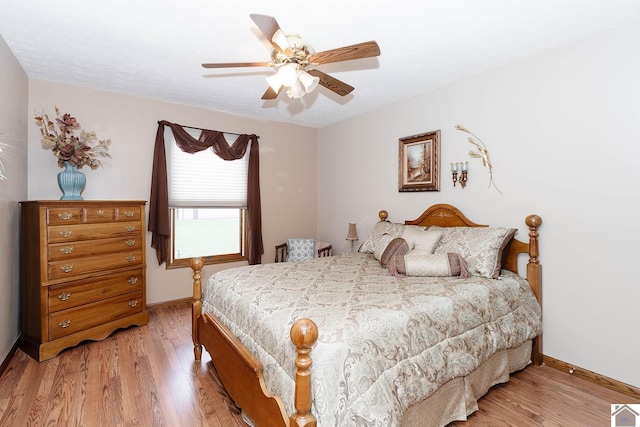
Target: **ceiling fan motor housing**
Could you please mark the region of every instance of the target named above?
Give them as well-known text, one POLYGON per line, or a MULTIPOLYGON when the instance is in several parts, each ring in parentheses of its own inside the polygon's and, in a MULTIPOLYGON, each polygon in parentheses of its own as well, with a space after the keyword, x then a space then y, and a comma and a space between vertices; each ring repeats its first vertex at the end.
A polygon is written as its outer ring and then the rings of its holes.
POLYGON ((308 58, 316 52, 311 45, 300 37, 298 34, 288 34, 286 37, 293 55, 288 56, 285 54, 274 49, 272 51, 271 58, 274 65, 281 65, 289 63, 294 63, 298 64, 303 68, 309 64, 308 58))

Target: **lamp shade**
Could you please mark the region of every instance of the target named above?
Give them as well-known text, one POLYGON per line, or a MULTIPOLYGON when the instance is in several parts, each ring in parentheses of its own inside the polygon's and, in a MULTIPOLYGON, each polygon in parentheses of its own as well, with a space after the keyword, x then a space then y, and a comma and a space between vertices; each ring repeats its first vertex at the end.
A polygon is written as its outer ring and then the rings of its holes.
POLYGON ((320 79, 317 77, 315 77, 303 70, 301 70, 298 75, 298 78, 304 88, 305 92, 308 93, 312 92, 316 88, 319 83, 320 79))
POLYGON ((280 77, 282 85, 289 87, 295 84, 297 80, 298 72, 298 65, 294 63, 290 63, 283 66, 278 70, 278 74, 280 77))
POLYGON ((305 95, 305 91, 300 81, 296 81, 288 88, 287 93, 288 97, 294 99, 299 98, 305 95))
POLYGON ((276 74, 266 77, 266 79, 269 85, 273 90, 274 92, 278 93, 282 85, 281 79, 279 74, 277 72, 276 74))
POLYGON ((354 222, 350 222, 348 228, 348 233, 346 239, 347 240, 355 241, 358 240, 357 230, 356 227, 356 223, 354 222))

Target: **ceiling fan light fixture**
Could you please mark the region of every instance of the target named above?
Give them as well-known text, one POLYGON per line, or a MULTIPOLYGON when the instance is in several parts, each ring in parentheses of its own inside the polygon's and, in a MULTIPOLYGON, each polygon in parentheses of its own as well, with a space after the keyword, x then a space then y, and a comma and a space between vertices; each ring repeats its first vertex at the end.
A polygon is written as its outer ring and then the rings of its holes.
POLYGON ((269 85, 273 90, 273 91, 277 93, 283 85, 282 84, 281 77, 277 72, 276 74, 266 77, 266 80, 269 85))
POLYGON ((280 81, 283 86, 290 87, 296 83, 298 78, 298 65, 294 63, 290 63, 281 67, 277 74, 279 75, 280 81))
POLYGON ((298 73, 298 79, 304 88, 305 92, 308 93, 312 92, 318 85, 320 80, 318 77, 315 77, 303 70, 298 73))
POLYGON ((290 86, 287 91, 287 96, 290 98, 295 99, 300 98, 306 94, 305 90, 302 84, 299 80, 296 80, 293 85, 290 86))
POLYGON ((289 42, 286 36, 281 29, 278 29, 273 35, 271 41, 277 45, 284 52, 289 52, 291 48, 290 47, 289 42))

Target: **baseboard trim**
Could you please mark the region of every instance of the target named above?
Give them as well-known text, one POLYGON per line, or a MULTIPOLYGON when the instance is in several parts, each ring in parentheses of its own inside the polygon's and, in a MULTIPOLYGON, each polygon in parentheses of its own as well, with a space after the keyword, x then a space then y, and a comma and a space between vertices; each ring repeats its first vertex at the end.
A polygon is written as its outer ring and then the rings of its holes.
POLYGON ((167 301, 166 301, 158 303, 147 304, 147 310, 150 311, 159 308, 164 308, 185 304, 190 304, 193 302, 193 298, 183 298, 179 299, 167 301))
POLYGON ((635 399, 640 399, 640 388, 632 386, 617 380, 605 376, 551 357, 552 356, 543 355, 543 364, 560 371, 586 380, 608 389, 622 393, 635 399))
POLYGON ((18 343, 19 341, 19 336, 18 338, 5 358, 0 366, 0 377, 3 375, 8 366, 11 361, 12 358, 18 349, 19 347, 18 343))

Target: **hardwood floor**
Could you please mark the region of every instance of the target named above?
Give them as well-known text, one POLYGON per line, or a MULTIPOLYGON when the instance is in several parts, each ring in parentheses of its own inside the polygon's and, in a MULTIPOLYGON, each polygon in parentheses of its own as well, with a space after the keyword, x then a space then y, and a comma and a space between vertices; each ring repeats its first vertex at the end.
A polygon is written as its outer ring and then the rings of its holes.
MULTIPOLYGON (((245 425, 224 393, 208 357, 203 355, 202 362, 194 362, 190 332, 191 326, 190 308, 188 303, 151 309, 149 325, 118 331, 102 342, 89 342, 65 351, 53 359, 39 363, 18 349, 0 380, 0 426, 216 426, 225 427, 245 425)), ((623 394, 600 387, 581 379, 548 367, 529 367, 511 376, 510 383, 496 386, 479 402, 480 409, 465 422, 453 422, 450 427, 502 426, 610 426, 610 404, 615 403, 640 403, 623 394)))

